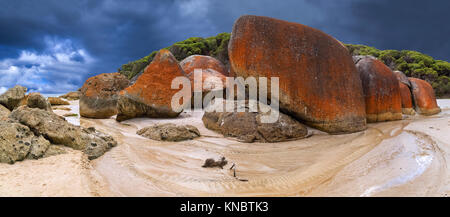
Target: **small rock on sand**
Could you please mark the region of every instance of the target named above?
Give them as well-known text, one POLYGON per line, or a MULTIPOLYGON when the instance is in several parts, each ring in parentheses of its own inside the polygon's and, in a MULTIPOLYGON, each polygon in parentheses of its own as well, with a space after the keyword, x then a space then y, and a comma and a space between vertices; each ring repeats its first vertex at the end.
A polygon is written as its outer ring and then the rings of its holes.
MULTIPOLYGON (((307 128, 302 124, 296 120, 282 113, 278 113, 278 119, 273 123, 263 123, 261 118, 265 115, 268 115, 268 113, 258 112, 250 112, 247 101, 242 104, 238 103, 238 101, 234 101, 235 108, 234 112, 229 112, 221 110, 225 112, 217 112, 222 105, 221 103, 215 103, 211 105, 211 112, 206 111, 202 119, 202 120, 206 128, 220 133, 227 137, 237 137, 238 140, 249 143, 254 142, 279 142, 300 139, 307 137, 307 128), (244 112, 237 112, 239 108, 245 109, 244 112)), ((268 107, 263 111, 269 111, 268 107)), ((260 105, 260 106, 270 107, 266 105, 260 105)), ((225 105, 227 101, 224 101, 223 105, 225 105)))
POLYGON ((58 97, 48 97, 48 101, 49 101, 51 105, 70 105, 70 103, 58 97))
POLYGON ((73 100, 79 100, 80 98, 80 91, 73 91, 75 92, 70 92, 59 97, 62 98, 72 101, 73 100))
POLYGON ((177 125, 170 123, 164 124, 156 124, 152 126, 144 128, 138 131, 137 130, 137 134, 150 139, 162 141, 180 141, 192 139, 200 136, 200 133, 196 127, 189 125, 177 125))

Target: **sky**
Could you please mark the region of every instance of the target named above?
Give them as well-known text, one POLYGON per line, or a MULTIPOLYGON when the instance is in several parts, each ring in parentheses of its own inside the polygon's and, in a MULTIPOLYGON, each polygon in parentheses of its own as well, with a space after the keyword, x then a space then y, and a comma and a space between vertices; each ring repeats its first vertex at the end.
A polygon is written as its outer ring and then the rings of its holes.
POLYGON ((183 0, 0 0, 0 93, 17 84, 27 87, 31 92, 52 93, 63 93, 79 89, 86 79, 97 74, 116 72, 121 65, 147 55, 153 51, 169 46, 174 43, 194 36, 207 37, 223 32, 231 32, 233 23, 238 17, 248 14, 266 16, 304 24, 319 29, 345 43, 362 44, 373 46, 380 49, 416 50, 441 60, 450 61, 450 1, 446 0, 421 1, 413 0, 183 0))

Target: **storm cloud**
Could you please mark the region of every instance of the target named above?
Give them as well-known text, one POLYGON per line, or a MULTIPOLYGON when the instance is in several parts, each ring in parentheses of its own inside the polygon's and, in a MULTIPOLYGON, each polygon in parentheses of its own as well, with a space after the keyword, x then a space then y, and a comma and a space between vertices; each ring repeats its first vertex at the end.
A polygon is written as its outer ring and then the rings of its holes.
POLYGON ((0 4, 0 91, 18 84, 26 86, 33 91, 48 93, 61 93, 79 88, 88 77, 101 73, 115 72, 123 64, 149 54, 151 51, 166 47, 178 41, 194 36, 207 37, 223 32, 230 32, 234 21, 240 16, 246 14, 263 15, 300 23, 320 29, 346 43, 364 44, 383 49, 416 50, 446 61, 450 60, 450 30, 448 9, 450 2, 445 0, 426 1, 402 0, 391 1, 387 0, 286 0, 282 1, 268 0, 151 0, 80 0, 76 1, 60 0, 2 0, 0 4))

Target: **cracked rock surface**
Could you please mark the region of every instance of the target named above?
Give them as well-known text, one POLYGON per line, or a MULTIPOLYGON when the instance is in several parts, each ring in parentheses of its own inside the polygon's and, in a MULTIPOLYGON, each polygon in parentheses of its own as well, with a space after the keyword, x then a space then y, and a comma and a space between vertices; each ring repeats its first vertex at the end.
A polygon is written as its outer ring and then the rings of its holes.
POLYGON ((94 159, 102 155, 111 148, 117 145, 117 142, 110 136, 97 131, 95 128, 89 128, 85 129, 81 127, 71 124, 62 117, 50 112, 35 108, 31 108, 24 106, 22 106, 13 111, 10 115, 10 118, 15 120, 31 129, 36 135, 43 136, 53 144, 58 144, 70 147, 76 150, 80 150, 87 154, 89 159, 94 159))

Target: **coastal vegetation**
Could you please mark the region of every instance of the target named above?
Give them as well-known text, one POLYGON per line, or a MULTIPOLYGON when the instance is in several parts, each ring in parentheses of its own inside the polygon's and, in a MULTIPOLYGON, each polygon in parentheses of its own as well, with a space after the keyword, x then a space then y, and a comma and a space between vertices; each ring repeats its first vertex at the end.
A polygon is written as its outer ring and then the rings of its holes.
MULTIPOLYGON (((425 80, 431 84, 435 91, 436 96, 443 98, 450 98, 450 63, 442 60, 436 60, 430 56, 416 51, 406 50, 380 50, 370 46, 346 44, 347 48, 352 55, 370 55, 379 59, 393 70, 398 70, 403 72, 409 77, 419 78, 425 80)), ((216 36, 206 38, 196 37, 189 38, 183 41, 177 42, 170 46, 165 48, 172 52, 176 59, 180 61, 189 56, 194 55, 208 55, 216 58, 226 65, 229 65, 228 52, 228 44, 231 34, 229 33, 221 33, 216 36)), ((153 59, 158 51, 152 51, 150 54, 142 58, 128 63, 121 66, 119 72, 130 79, 142 71, 153 59)))
POLYGON ((362 45, 357 45, 345 44, 352 55, 370 55, 375 57, 382 61, 393 70, 401 71, 409 77, 419 78, 425 80, 431 84, 435 92, 438 97, 450 97, 450 63, 442 60, 436 60, 429 56, 416 51, 406 50, 379 50, 373 47, 362 45))

